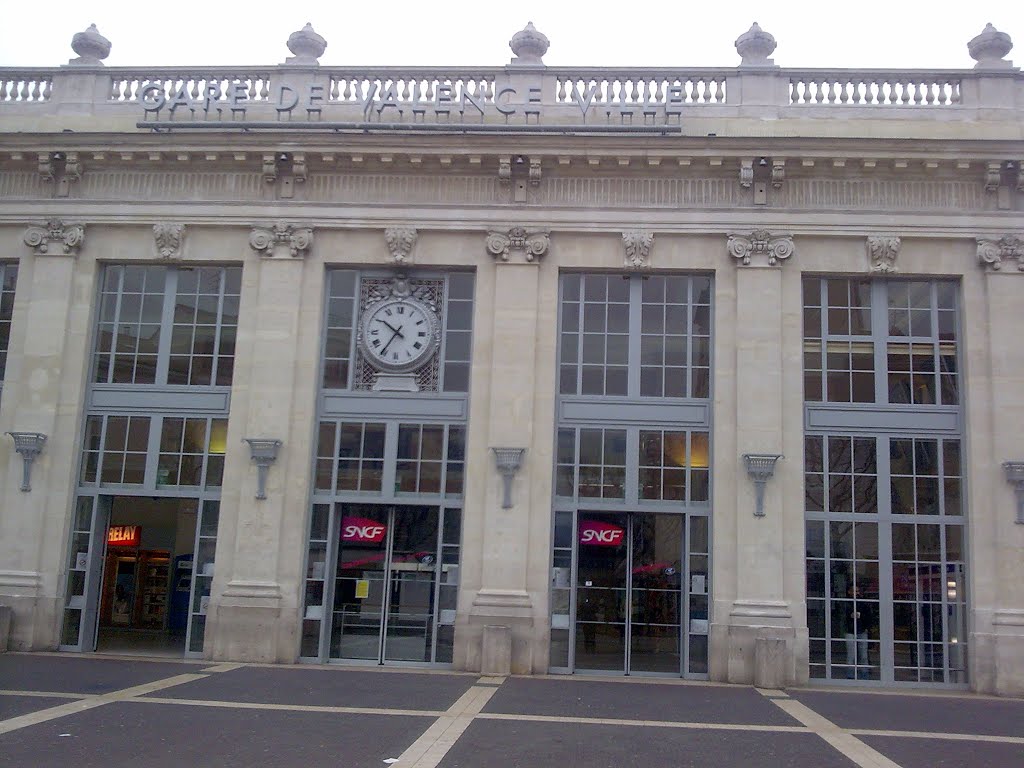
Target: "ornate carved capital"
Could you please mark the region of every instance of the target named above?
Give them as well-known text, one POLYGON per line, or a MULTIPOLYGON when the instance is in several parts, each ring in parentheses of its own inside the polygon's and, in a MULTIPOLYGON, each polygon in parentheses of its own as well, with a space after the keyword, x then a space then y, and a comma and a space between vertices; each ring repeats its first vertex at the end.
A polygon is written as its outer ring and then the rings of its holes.
POLYGON ((901 238, 893 236, 868 236, 866 246, 871 272, 892 273, 897 271, 896 262, 901 246, 901 238))
POLYGON ((977 238, 977 252, 979 263, 994 270, 1001 270, 1003 260, 1016 261, 1018 270, 1024 272, 1024 237, 1015 235, 1007 235, 997 239, 977 238))
POLYGON ((24 241, 32 250, 35 255, 65 255, 76 256, 84 240, 84 226, 79 224, 66 224, 58 219, 51 219, 44 225, 28 227, 24 235, 24 241))
POLYGON ((486 242, 486 248, 490 254, 506 262, 510 260, 511 251, 522 252, 526 262, 534 262, 546 253, 550 242, 548 230, 529 230, 523 227, 513 227, 506 231, 489 231, 486 242))
POLYGON ((313 243, 313 232, 311 228, 299 227, 283 222, 278 222, 271 228, 254 227, 250 235, 249 243, 254 250, 266 258, 275 256, 275 250, 287 248, 292 257, 306 256, 313 243))
POLYGON ((385 228, 385 239, 392 258, 396 264, 403 264, 411 260, 412 252, 417 239, 417 229, 406 227, 385 228))
POLYGON ((159 257, 166 259, 180 259, 183 255, 186 228, 184 224, 176 223, 157 223, 153 228, 156 249, 159 257))
POLYGON ((747 266, 751 265, 752 257, 756 255, 765 257, 767 266, 773 266, 790 258, 793 254, 795 249, 792 235, 773 235, 767 230, 754 230, 750 235, 744 235, 732 234, 728 235, 727 247, 729 254, 743 265, 747 266))
POLYGON ((650 254, 653 243, 654 234, 650 232, 641 230, 633 230, 622 233, 625 254, 624 267, 635 269, 644 269, 650 267, 650 254))

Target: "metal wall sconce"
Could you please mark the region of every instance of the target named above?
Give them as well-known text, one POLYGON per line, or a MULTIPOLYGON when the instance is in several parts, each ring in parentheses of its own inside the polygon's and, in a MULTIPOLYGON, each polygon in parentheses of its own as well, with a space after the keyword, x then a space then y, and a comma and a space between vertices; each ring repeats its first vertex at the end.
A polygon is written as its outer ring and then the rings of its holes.
POLYGON ((508 509, 512 507, 511 491, 512 479, 521 466, 525 448, 492 447, 495 458, 496 466, 503 479, 503 490, 502 509, 508 509))
POLYGON ((282 440, 265 438, 243 438, 243 441, 249 444, 252 463, 257 465, 257 488, 256 499, 266 499, 266 484, 268 467, 275 462, 278 454, 278 449, 282 444, 282 440))
POLYGON ((748 475, 754 481, 756 494, 756 503, 754 515, 758 517, 766 516, 763 506, 766 481, 773 476, 776 463, 778 459, 783 458, 782 454, 742 454, 748 475))
POLYGON ((10 431, 6 433, 14 439, 15 450, 23 457, 23 476, 20 491, 27 492, 31 490, 30 479, 33 462, 40 454, 48 437, 44 434, 36 432, 20 432, 10 431))
POLYGON ((1002 464, 1004 471, 1006 480, 1014 485, 1017 505, 1016 523, 1024 525, 1024 461, 1007 461, 1002 464))

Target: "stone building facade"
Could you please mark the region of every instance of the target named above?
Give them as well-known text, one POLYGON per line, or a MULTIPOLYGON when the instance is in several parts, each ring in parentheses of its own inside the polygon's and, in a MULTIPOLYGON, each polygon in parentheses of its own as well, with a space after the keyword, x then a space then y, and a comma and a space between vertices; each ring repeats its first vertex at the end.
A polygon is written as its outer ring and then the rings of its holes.
POLYGON ((10 648, 90 651, 111 642, 176 638, 182 654, 228 660, 438 665, 486 672, 663 674, 780 686, 818 680, 1024 693, 1024 349, 1017 330, 1024 324, 1024 76, 1006 60, 1010 37, 990 27, 969 43, 972 70, 783 70, 769 59, 776 41, 755 25, 735 42, 741 64, 724 68, 617 69, 544 66, 548 40, 530 24, 510 41, 515 56, 506 67, 364 69, 319 66, 326 42, 308 26, 290 37, 287 62, 262 68, 115 68, 102 65, 111 45, 93 28, 74 37, 75 58, 66 67, 0 71, 0 432, 0 604, 11 612, 10 648))

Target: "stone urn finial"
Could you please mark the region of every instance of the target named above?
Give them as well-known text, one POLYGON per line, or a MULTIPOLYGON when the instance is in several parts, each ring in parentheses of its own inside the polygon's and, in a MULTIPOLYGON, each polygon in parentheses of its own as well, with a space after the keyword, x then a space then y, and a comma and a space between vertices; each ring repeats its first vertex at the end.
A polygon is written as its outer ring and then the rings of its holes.
POLYGON ((528 22, 525 28, 515 34, 509 42, 510 47, 515 56, 510 63, 517 65, 543 65, 542 57, 548 50, 550 43, 549 39, 535 28, 532 22, 528 22))
POLYGON ((992 24, 988 23, 980 34, 969 41, 967 45, 970 56, 977 61, 976 69, 1008 68, 1012 67, 1012 62, 1003 58, 1013 49, 1012 40, 1008 34, 997 30, 992 24))
POLYGON ((754 22, 749 30, 736 39, 735 48, 742 57, 740 67, 762 67, 775 66, 773 60, 768 57, 773 53, 777 46, 775 38, 770 34, 761 29, 757 22, 754 22))
POLYGON ((74 51, 79 57, 68 61, 69 65, 82 66, 103 66, 102 60, 109 55, 112 43, 99 33, 95 24, 91 24, 85 31, 77 33, 72 37, 71 46, 74 51))
POLYGON ((327 41, 312 28, 311 23, 307 22, 302 29, 292 33, 287 40, 287 47, 295 55, 286 59, 285 64, 318 66, 318 57, 322 56, 327 46, 327 41))

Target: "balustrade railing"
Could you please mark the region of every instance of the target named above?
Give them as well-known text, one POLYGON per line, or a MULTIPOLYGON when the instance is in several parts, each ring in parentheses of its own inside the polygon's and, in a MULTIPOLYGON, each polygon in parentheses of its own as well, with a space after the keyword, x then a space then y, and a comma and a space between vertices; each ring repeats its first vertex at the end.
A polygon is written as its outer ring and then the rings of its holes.
POLYGON ((165 98, 171 99, 184 89, 184 93, 193 101, 210 97, 214 100, 226 100, 230 84, 241 83, 247 87, 248 98, 253 101, 265 101, 271 96, 271 79, 277 77, 276 68, 219 68, 215 70, 177 69, 121 69, 104 71, 110 81, 109 100, 113 102, 135 102, 143 88, 151 85, 159 87, 165 98))
POLYGON ((621 70, 598 68, 583 69, 552 68, 547 71, 556 78, 555 98, 558 103, 591 103, 603 105, 665 104, 671 101, 688 104, 723 104, 727 102, 726 83, 729 70, 692 71, 635 69, 621 70))
POLYGON ((0 102, 48 102, 52 94, 54 78, 60 74, 61 69, 0 69, 0 102))
MULTIPOLYGON (((556 67, 519 71, 509 67, 453 68, 404 67, 299 69, 285 66, 260 67, 160 68, 0 68, 0 103, 41 104, 63 99, 62 78, 95 77, 94 99, 100 104, 136 103, 144 89, 154 86, 168 104, 183 93, 189 102, 224 102, 231 98, 232 86, 241 86, 249 103, 276 103, 280 84, 316 83, 323 87, 321 104, 341 107, 367 104, 407 106, 411 112, 438 107, 439 102, 461 103, 468 99, 483 107, 524 95, 502 97, 502 90, 510 83, 533 78, 548 106, 630 108, 637 106, 741 106, 747 102, 761 107, 767 94, 782 107, 923 107, 960 109, 979 106, 974 80, 993 77, 1023 78, 1018 70, 845 70, 769 68, 754 70, 745 68, 705 69, 640 68, 636 69, 556 67), (756 81, 736 87, 747 75, 756 75, 756 81)), ((72 100, 89 96, 78 87, 72 100)))
POLYGON ((901 106, 949 106, 962 104, 962 72, 928 72, 866 71, 833 72, 818 70, 805 70, 798 72, 788 71, 791 104, 901 106))
POLYGON ((328 103, 349 104, 362 104, 368 99, 389 99, 393 96, 396 102, 413 106, 433 104, 439 93, 449 87, 452 98, 459 99, 463 93, 482 103, 493 103, 496 95, 496 80, 504 74, 502 69, 489 69, 449 68, 443 69, 421 68, 379 68, 355 69, 326 69, 330 81, 328 97, 328 103))

